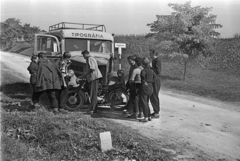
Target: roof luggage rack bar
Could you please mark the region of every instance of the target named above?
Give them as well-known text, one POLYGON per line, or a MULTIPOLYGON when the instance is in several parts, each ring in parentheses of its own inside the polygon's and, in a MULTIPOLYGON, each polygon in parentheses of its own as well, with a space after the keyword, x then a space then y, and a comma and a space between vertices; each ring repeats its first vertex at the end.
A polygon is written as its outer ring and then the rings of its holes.
POLYGON ((91 24, 74 23, 67 22, 63 22, 50 26, 49 27, 49 31, 52 31, 62 29, 76 29, 89 30, 93 30, 97 31, 106 32, 106 30, 105 25, 91 24))

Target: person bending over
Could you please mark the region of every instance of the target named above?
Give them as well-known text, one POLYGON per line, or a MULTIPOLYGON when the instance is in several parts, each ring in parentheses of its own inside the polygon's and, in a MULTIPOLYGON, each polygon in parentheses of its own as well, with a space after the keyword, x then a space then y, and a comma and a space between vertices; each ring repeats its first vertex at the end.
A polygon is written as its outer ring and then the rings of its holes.
POLYGON ((99 79, 102 78, 102 75, 98 67, 98 65, 96 59, 92 56, 91 55, 87 50, 82 51, 82 53, 83 56, 86 61, 86 69, 87 67, 86 73, 79 77, 79 79, 86 78, 89 84, 90 90, 90 98, 91 102, 90 109, 88 111, 89 114, 97 113, 97 96, 99 83, 99 79))

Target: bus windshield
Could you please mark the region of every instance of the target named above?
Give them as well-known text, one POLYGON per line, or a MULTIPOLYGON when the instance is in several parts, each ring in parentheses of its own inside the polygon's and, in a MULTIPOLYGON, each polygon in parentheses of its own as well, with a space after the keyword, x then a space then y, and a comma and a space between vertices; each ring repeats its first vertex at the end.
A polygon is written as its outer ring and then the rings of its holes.
POLYGON ((68 38, 66 39, 65 40, 65 50, 68 51, 80 51, 87 50, 88 42, 90 42, 90 52, 107 53, 111 53, 112 49, 112 43, 111 41, 103 40, 92 40, 80 39, 68 38))
POLYGON ((90 40, 90 52, 94 52, 105 53, 111 53, 111 49, 112 45, 111 41, 101 40, 90 40))
POLYGON ((65 39, 65 51, 80 51, 87 50, 87 41, 89 40, 81 39, 75 39, 67 38, 69 39, 65 39))

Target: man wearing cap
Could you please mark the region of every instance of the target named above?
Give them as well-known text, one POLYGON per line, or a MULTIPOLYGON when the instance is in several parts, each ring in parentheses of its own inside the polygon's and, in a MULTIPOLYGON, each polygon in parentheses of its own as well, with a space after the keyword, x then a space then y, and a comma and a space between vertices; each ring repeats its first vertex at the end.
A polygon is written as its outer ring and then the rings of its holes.
POLYGON ((159 115, 160 109, 160 102, 159 95, 161 84, 161 78, 160 80, 161 72, 161 62, 159 58, 158 57, 158 52, 157 52, 154 50, 150 50, 150 56, 152 60, 152 69, 155 73, 157 77, 156 78, 154 82, 153 83, 153 93, 150 98, 151 103, 153 107, 154 113, 151 114, 152 118, 158 118, 161 116, 159 115))
POLYGON ((97 107, 96 109, 97 103, 97 95, 98 91, 99 79, 102 78, 102 75, 98 67, 98 65, 96 59, 90 55, 90 53, 86 50, 82 51, 82 53, 83 56, 86 61, 87 65, 87 69, 86 73, 85 73, 78 79, 85 78, 86 76, 88 83, 89 81, 90 93, 91 106, 88 112, 90 114, 96 113, 97 111, 97 107))

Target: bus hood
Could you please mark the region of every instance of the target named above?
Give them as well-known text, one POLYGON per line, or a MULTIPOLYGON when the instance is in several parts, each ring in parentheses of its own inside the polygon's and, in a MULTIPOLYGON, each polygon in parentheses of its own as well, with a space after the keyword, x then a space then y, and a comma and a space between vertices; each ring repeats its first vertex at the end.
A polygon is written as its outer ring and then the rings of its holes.
MULTIPOLYGON (((106 65, 109 63, 110 55, 112 54, 108 53, 98 53, 90 52, 90 53, 97 61, 98 65, 106 65)), ((86 61, 83 57, 81 53, 81 51, 72 51, 70 52, 71 56, 71 60, 74 61, 82 63, 86 63, 86 61)))

